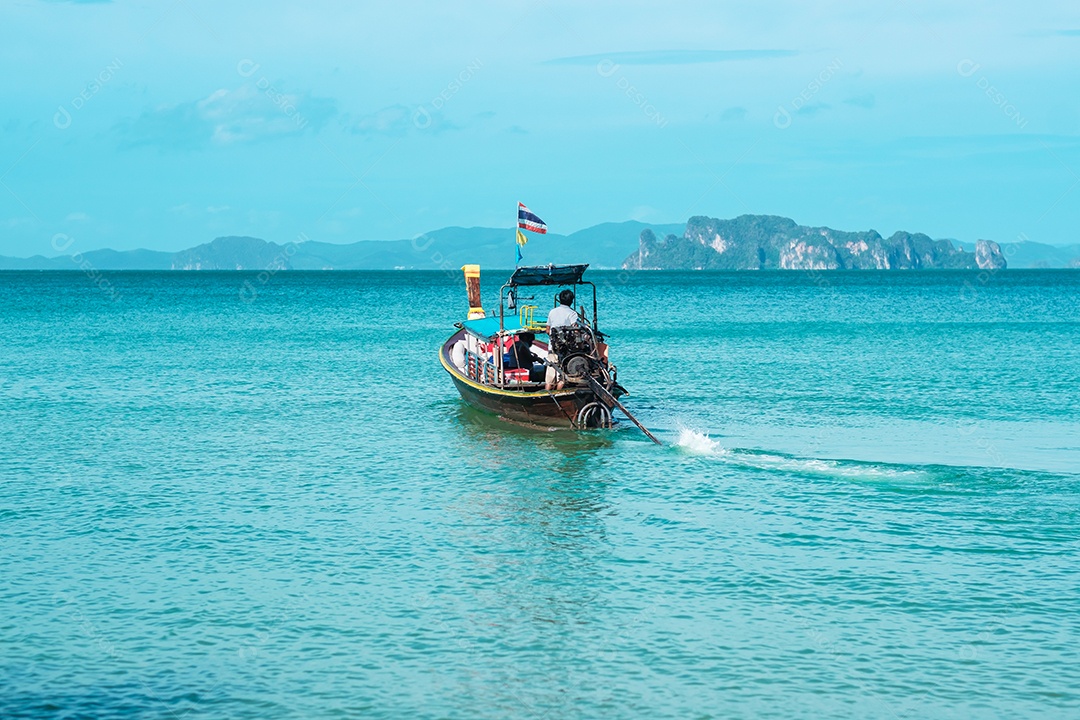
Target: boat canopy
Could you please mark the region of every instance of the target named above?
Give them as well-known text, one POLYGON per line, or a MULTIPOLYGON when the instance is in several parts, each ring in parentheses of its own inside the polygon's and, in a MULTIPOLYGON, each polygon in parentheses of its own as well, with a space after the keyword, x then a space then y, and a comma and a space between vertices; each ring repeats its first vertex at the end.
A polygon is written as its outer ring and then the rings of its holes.
MULTIPOLYGON (((496 336, 500 330, 500 322, 498 317, 466 320, 462 325, 466 331, 473 335, 486 340, 496 336)), ((504 317, 503 332, 516 333, 529 329, 522 325, 517 315, 504 317)))
POLYGON ((518 267, 507 283, 508 286, 575 285, 581 284, 584 271, 588 268, 588 264, 580 264, 576 265, 554 265, 518 267))

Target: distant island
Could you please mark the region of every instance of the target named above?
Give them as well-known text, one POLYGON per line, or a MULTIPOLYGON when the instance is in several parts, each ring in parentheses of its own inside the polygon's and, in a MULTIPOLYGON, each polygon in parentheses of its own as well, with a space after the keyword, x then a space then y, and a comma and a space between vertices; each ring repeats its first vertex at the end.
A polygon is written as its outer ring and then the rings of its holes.
POLYGON ((698 216, 690 218, 682 237, 671 234, 660 240, 650 228, 641 231, 638 250, 622 263, 624 269, 699 270, 857 270, 944 269, 1003 269, 1009 264, 998 243, 978 239, 973 251, 967 251, 947 239, 935 240, 924 234, 898 231, 886 240, 875 231, 849 232, 799 225, 789 218, 774 216, 744 215, 728 220, 698 216))
MULTIPOLYGON (((1080 268, 1080 244, 1055 246, 1028 241, 999 243, 983 239, 970 243, 899 231, 885 239, 874 230, 851 232, 799 225, 792 219, 777 216, 745 215, 728 220, 697 216, 682 224, 651 224, 634 221, 601 224, 566 235, 554 233, 533 237, 523 249, 526 264, 585 262, 598 269, 669 270, 788 270, 1080 268)), ((466 263, 478 263, 487 269, 513 268, 515 246, 512 228, 448 227, 408 239, 339 244, 308 240, 280 243, 247 236, 226 236, 177 252, 143 250, 82 250, 73 245, 65 256, 15 258, 0 256, 0 270, 87 270, 264 271, 311 270, 456 270, 466 263)))

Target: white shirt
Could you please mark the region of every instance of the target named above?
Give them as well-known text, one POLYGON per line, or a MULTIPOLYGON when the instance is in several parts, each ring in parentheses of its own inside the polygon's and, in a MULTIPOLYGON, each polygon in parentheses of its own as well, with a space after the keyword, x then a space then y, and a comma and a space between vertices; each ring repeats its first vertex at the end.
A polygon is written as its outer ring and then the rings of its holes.
POLYGON ((571 307, 561 304, 549 312, 547 322, 549 328, 576 325, 579 321, 579 316, 571 307))

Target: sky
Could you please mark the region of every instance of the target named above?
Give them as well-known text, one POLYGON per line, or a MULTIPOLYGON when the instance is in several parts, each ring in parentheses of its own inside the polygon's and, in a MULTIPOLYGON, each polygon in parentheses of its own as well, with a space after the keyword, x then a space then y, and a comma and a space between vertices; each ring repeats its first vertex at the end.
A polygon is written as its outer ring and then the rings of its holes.
POLYGON ((611 221, 682 222, 694 215, 773 214, 844 230, 910 231, 963 240, 1080 243, 1080 5, 1069 2, 795 2, 484 0, 463 4, 439 2, 294 2, 222 3, 217 0, 3 0, 0 20, 0 255, 56 255, 59 236, 67 252, 102 248, 179 250, 225 235, 250 235, 281 243, 307 239, 331 242, 406 238, 446 226, 512 227, 520 199, 560 234, 611 221))

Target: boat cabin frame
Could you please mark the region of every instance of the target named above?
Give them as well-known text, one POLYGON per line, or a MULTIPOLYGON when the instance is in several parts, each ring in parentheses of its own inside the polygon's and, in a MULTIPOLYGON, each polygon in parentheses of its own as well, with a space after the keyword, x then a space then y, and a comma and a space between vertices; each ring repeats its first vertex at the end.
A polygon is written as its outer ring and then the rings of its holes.
POLYGON ((587 328, 593 336, 595 342, 603 337, 598 330, 598 306, 596 286, 582 277, 589 264, 574 265, 518 266, 508 281, 501 286, 497 319, 493 317, 469 320, 460 324, 466 335, 472 337, 476 344, 466 350, 466 373, 472 381, 494 388, 523 392, 543 390, 544 382, 514 380, 508 382, 504 360, 507 339, 525 332, 548 336, 548 342, 536 342, 540 350, 550 353, 550 339, 546 323, 536 323, 531 311, 539 309, 538 305, 520 305, 518 301, 533 301, 536 297, 518 297, 518 290, 522 288, 572 288, 576 301, 583 288, 590 288, 592 299, 592 316, 588 316, 583 305, 578 308, 581 326, 587 328), (493 345, 490 364, 477 348, 487 344, 493 345))
MULTIPOLYGON (((514 300, 509 309, 516 309, 516 289, 523 287, 573 287, 576 301, 580 288, 586 286, 591 289, 592 299, 592 317, 590 322, 588 318, 583 318, 594 332, 598 332, 597 315, 598 308, 595 284, 582 278, 588 264, 579 265, 555 265, 518 267, 512 276, 500 289, 500 303, 499 308, 500 330, 504 329, 505 310, 507 309, 507 300, 514 300)), ((536 298, 522 298, 529 300, 536 298)))

